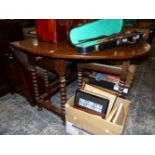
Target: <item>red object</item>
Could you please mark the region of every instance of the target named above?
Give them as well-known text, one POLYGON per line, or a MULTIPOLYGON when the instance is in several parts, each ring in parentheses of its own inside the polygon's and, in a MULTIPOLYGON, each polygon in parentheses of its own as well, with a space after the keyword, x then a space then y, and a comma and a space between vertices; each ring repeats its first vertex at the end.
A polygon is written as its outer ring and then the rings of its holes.
POLYGON ((68 40, 67 39, 67 33, 69 29, 80 24, 90 21, 90 19, 37 19, 35 20, 36 26, 37 36, 39 40, 43 41, 47 41, 56 43, 60 42, 68 40))
POLYGON ((44 41, 56 42, 56 32, 55 34, 56 30, 56 21, 52 19, 37 19, 36 21, 35 19, 36 26, 37 36, 39 40, 44 41))

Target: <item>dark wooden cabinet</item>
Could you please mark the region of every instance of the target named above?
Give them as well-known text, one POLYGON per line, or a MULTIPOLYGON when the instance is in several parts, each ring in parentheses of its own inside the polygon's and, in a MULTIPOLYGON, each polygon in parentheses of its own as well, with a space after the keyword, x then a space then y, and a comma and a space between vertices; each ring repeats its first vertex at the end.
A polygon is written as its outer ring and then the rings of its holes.
POLYGON ((17 92, 24 96, 33 104, 34 97, 32 85, 32 80, 31 73, 23 66, 21 62, 17 59, 12 51, 9 46, 9 42, 20 40, 23 40, 24 38, 22 30, 21 22, 14 20, 0 20, 0 96, 4 95, 5 93, 12 92, 17 92))
POLYGON ((16 22, 12 20, 0 20, 0 96, 1 96, 9 92, 11 87, 10 86, 8 82, 8 79, 11 79, 10 74, 8 77, 7 71, 9 66, 8 65, 10 61, 9 61, 12 57, 12 53, 9 47, 9 42, 12 41, 19 40, 23 39, 23 36, 21 27, 19 22, 16 22))
POLYGON ((34 99, 33 91, 31 74, 19 61, 14 55, 15 54, 6 54, 8 55, 3 55, 3 59, 5 62, 5 74, 7 83, 9 87, 10 92, 17 92, 24 96, 33 104, 33 97, 34 99))

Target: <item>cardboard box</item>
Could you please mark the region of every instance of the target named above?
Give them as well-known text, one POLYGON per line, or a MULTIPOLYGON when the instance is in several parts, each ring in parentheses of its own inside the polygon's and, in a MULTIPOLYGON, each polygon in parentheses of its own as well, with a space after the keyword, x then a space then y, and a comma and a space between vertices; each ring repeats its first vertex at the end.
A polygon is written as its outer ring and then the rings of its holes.
POLYGON ((70 124, 66 125, 67 132, 71 134, 80 134, 78 133, 85 134, 86 132, 88 133, 98 135, 113 135, 122 134, 123 132, 124 127, 130 103, 130 101, 118 97, 115 102, 114 106, 119 106, 117 105, 123 104, 123 109, 118 116, 116 123, 109 122, 99 116, 91 114, 75 108, 73 106, 75 96, 72 96, 68 101, 66 104, 66 123, 68 122, 72 123, 72 125, 70 124), (73 132, 73 131, 76 127, 76 131, 73 132), (70 127, 70 131, 69 129, 70 127))
POLYGON ((73 135, 92 135, 92 133, 88 132, 85 130, 78 127, 72 123, 67 121, 66 124, 66 132, 73 135))

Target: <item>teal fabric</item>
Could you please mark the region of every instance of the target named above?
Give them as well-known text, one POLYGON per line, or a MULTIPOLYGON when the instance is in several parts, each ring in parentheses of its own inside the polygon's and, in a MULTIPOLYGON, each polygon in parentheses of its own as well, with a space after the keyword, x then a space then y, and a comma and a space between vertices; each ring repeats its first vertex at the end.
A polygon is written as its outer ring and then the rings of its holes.
MULTIPOLYGON (((123 24, 123 20, 121 19, 99 19, 101 20, 96 20, 92 22, 87 23, 80 26, 74 28, 70 31, 69 36, 72 43, 73 44, 75 45, 80 44, 81 41, 85 40, 102 36, 109 36, 113 34, 115 34, 121 32, 123 24)), ((96 43, 96 41, 90 41, 90 42, 79 45, 79 46, 83 46, 92 45, 96 43)))

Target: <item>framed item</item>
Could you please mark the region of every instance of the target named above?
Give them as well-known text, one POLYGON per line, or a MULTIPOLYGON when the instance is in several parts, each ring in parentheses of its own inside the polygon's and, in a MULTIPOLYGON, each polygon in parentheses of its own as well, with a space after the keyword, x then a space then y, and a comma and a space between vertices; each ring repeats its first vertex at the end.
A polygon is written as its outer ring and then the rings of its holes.
POLYGON ((74 106, 77 108, 79 108, 84 111, 87 112, 94 114, 99 115, 103 118, 105 118, 109 103, 109 100, 106 98, 101 97, 91 94, 88 93, 81 90, 77 90, 76 93, 75 101, 74 106))
POLYGON ((95 95, 96 96, 102 97, 103 98, 107 98, 109 101, 109 103, 105 118, 106 119, 107 119, 114 105, 117 98, 117 94, 113 91, 103 88, 93 85, 87 84, 88 83, 83 83, 82 88, 82 90, 95 95))

